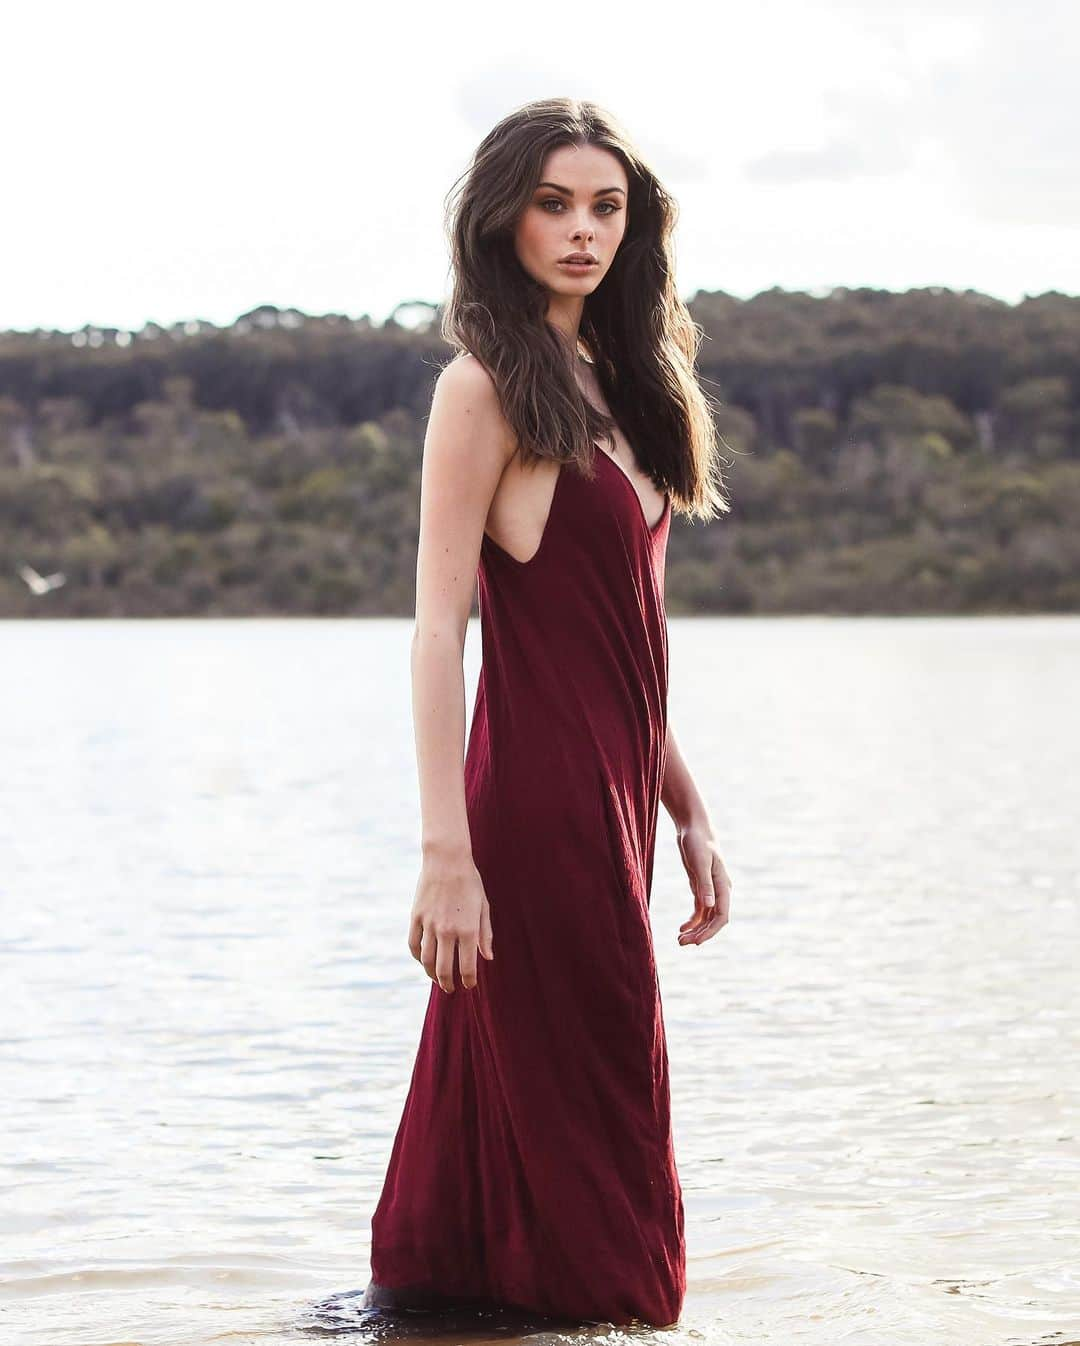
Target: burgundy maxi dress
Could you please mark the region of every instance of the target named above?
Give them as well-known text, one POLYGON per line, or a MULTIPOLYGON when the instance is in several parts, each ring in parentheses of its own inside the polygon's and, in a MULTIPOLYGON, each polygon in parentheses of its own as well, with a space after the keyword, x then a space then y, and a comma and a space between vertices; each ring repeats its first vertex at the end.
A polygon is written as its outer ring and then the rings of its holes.
POLYGON ((667 1050, 649 912, 659 799, 666 752, 668 651, 663 589, 671 504, 651 530, 631 477, 598 445, 592 480, 568 463, 560 467, 540 548, 520 563, 484 533, 478 570, 482 661, 465 763, 466 800, 474 859, 490 903, 494 960, 477 955, 477 986, 448 994, 433 982, 411 1081, 371 1229, 371 1280, 379 1286, 587 1321, 664 1326, 677 1322, 685 1294, 684 1211, 672 1142, 667 1050))

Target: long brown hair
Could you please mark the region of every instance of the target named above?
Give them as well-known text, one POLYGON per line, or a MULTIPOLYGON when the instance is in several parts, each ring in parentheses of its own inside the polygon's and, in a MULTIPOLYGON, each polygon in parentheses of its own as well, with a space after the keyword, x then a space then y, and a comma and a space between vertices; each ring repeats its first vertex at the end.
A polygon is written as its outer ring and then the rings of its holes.
POLYGON ((712 401, 699 384, 694 367, 703 335, 675 288, 672 239, 678 208, 615 119, 594 103, 558 97, 532 102, 507 115, 486 135, 447 198, 446 228, 451 252, 452 293, 442 313, 441 334, 457 354, 468 351, 488 369, 525 462, 532 456, 572 461, 591 476, 596 442, 618 425, 629 438, 640 465, 683 514, 706 518, 729 511, 719 461, 712 401), (587 350, 612 417, 599 412, 580 391, 573 371, 576 354, 546 319, 548 291, 521 266, 514 249, 514 225, 534 194, 548 152, 563 145, 597 145, 619 157, 629 182, 627 227, 608 274, 585 302, 578 337, 587 350))

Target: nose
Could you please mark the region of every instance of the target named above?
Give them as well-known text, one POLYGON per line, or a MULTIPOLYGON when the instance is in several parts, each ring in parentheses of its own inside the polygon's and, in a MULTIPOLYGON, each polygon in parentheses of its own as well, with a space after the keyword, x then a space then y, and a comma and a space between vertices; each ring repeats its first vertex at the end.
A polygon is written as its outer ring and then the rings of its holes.
POLYGON ((574 229, 571 236, 576 241, 588 239, 591 240, 594 236, 594 232, 591 224, 587 223, 578 223, 574 229))

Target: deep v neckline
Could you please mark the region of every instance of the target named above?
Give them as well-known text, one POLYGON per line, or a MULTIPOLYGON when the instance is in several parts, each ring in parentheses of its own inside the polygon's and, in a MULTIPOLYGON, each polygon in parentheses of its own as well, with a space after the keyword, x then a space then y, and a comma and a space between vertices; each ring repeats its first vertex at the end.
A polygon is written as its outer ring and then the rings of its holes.
MULTIPOLYGON (((605 458, 609 460, 614 468, 625 481, 632 492, 637 503, 640 516, 650 538, 654 539, 658 534, 670 510, 671 500, 670 493, 665 491, 664 505, 660 516, 655 525, 649 524, 640 495, 631 477, 620 464, 617 459, 599 444, 594 442, 594 448, 605 458)), ((578 358, 581 363, 591 367, 594 363, 578 352, 578 358)))
POLYGON ((615 457, 598 444, 594 446, 598 453, 609 462, 614 469, 623 479, 631 491, 637 503, 640 516, 650 538, 654 538, 659 532, 668 514, 670 506, 670 493, 665 492, 663 509, 657 521, 653 526, 649 524, 640 495, 632 479, 615 457))

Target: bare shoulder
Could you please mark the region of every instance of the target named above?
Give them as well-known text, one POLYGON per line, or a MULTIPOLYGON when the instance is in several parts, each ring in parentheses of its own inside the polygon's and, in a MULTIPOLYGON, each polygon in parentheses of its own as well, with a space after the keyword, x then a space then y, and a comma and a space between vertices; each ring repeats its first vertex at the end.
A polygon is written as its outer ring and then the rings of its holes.
POLYGON ((494 397, 496 392, 494 379, 485 365, 469 353, 463 352, 454 357, 440 372, 437 383, 461 391, 473 391, 479 394, 494 397))
POLYGON ((503 413, 494 379, 481 361, 468 354, 457 356, 437 376, 432 407, 432 418, 438 420, 444 427, 467 433, 476 442, 482 442, 488 451, 495 452, 506 462, 513 454, 517 439, 503 413))

